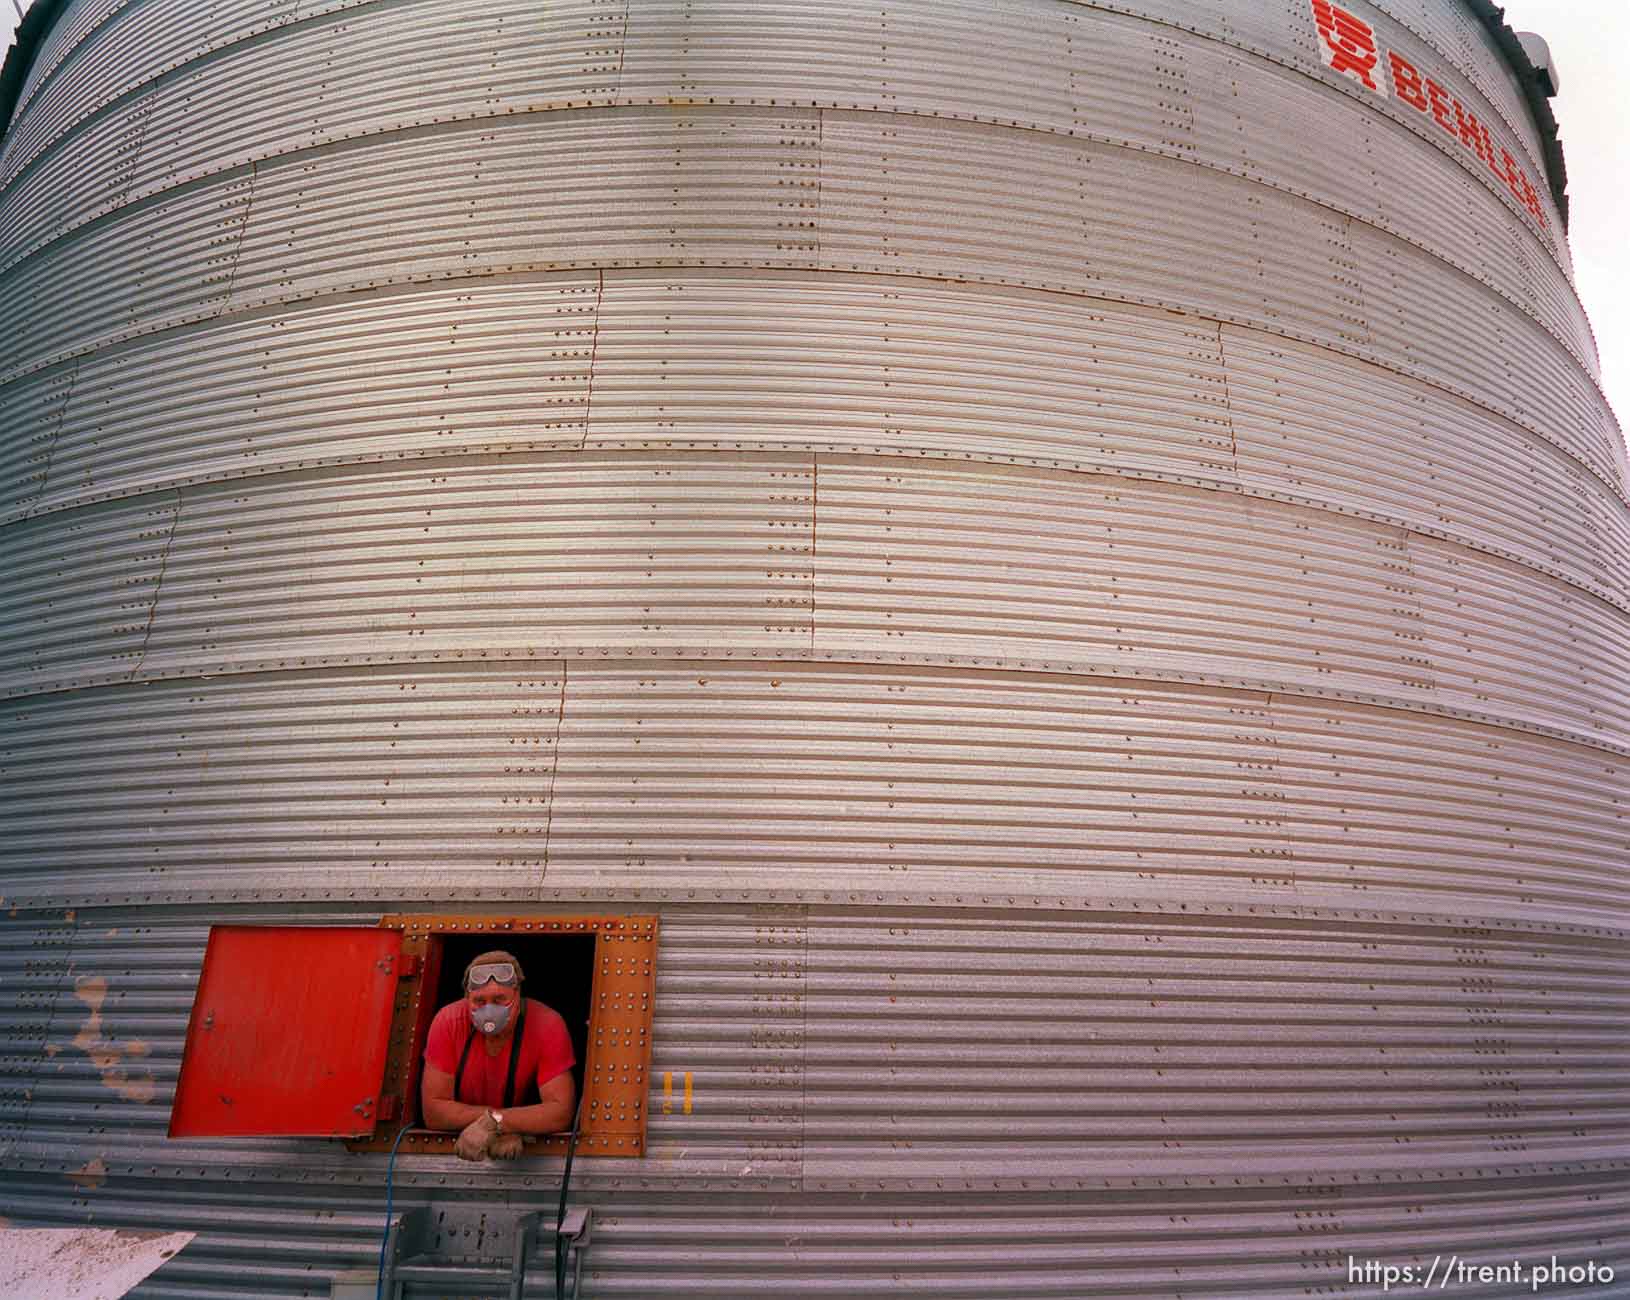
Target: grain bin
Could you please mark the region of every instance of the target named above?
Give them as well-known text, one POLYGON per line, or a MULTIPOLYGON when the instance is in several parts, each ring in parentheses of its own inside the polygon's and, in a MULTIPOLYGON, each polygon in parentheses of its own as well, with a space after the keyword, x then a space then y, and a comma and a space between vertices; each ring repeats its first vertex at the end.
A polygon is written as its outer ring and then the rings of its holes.
MULTIPOLYGON (((4 539, 3 1205, 13 1223, 192 1230, 200 1236, 138 1291, 152 1297, 328 1295, 329 1277, 377 1258, 387 1157, 312 1136, 167 1137, 210 927, 289 926, 291 971, 318 930, 396 929, 400 1007, 435 1001, 423 956, 473 927, 564 926, 562 969, 649 940, 650 1029, 631 1058, 597 987, 576 976, 585 1069, 634 1082, 587 1122, 571 1198, 596 1216, 580 1284, 585 1295, 1286 1296, 1381 1293, 1363 1268, 1468 1261, 1619 1265, 1595 1295, 1628 1295, 1624 1068, 1630 544, 1624 448, 1571 277, 1556 126, 1525 48, 1484 0, 811 3, 79 0, 36 6, 7 68, 14 105, 0 155, 0 534, 4 539)), ((554 1145, 502 1170, 411 1145, 395 1166, 396 1206, 500 1212, 549 1202, 561 1171, 554 1145)), ((411 1042, 392 1040, 396 1073, 352 1110, 386 1138, 411 1114, 411 1042)))

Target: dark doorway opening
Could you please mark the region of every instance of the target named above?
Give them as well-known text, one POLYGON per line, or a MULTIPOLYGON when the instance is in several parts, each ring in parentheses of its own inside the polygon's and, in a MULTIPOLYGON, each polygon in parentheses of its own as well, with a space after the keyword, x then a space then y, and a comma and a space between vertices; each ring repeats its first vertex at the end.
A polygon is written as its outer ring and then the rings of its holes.
POLYGON ((462 976, 471 959, 486 951, 499 948, 515 955, 523 974, 522 992, 525 997, 546 1004, 563 1017, 570 1032, 576 1061, 572 1071, 579 1098, 583 1095, 596 941, 594 934, 546 935, 485 934, 447 934, 432 936, 442 947, 435 1006, 440 1007, 464 998, 462 976))

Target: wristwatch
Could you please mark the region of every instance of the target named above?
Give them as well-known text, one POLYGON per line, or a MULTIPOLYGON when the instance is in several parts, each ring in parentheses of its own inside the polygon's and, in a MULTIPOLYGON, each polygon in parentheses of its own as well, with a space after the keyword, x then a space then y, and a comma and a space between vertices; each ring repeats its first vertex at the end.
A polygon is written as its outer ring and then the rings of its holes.
POLYGON ((498 1131, 502 1132, 503 1113, 489 1109, 489 1114, 493 1120, 498 1131))

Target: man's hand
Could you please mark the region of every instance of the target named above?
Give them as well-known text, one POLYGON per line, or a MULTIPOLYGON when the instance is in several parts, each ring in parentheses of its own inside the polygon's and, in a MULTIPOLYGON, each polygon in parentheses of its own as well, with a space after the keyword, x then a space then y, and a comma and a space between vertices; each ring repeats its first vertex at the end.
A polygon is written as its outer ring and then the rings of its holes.
POLYGON ((516 1133, 499 1133, 491 1139, 487 1148, 487 1153, 491 1158, 499 1160, 513 1160, 521 1155, 524 1143, 523 1135, 516 1133))
POLYGON ((483 1110, 482 1114, 462 1130, 456 1143, 455 1150, 458 1157, 466 1161, 479 1162, 486 1158, 489 1146, 498 1133, 498 1125, 489 1110, 483 1110))

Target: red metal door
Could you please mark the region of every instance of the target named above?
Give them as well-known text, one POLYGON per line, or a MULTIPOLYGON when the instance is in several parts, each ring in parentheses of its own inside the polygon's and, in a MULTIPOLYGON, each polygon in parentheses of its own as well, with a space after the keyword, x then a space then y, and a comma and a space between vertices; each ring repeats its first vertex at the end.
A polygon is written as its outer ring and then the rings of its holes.
POLYGON ((374 1133, 400 965, 401 932, 391 928, 213 926, 189 1025, 169 1130, 170 1137, 259 1135, 365 1137, 374 1133))

